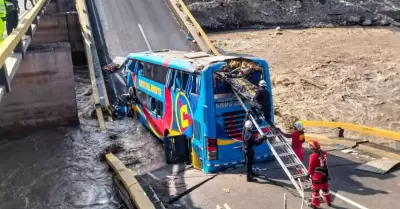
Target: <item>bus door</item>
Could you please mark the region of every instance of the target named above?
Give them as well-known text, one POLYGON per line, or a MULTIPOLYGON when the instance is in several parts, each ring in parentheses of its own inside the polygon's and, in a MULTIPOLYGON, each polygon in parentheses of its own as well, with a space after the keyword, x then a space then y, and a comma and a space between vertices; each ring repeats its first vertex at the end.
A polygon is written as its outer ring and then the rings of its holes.
POLYGON ((201 111, 197 111, 199 96, 200 81, 201 77, 200 75, 191 74, 189 77, 187 86, 184 93, 188 96, 192 110, 193 114, 193 131, 192 144, 191 142, 192 147, 191 154, 193 167, 198 169, 202 169, 201 159, 204 159, 203 152, 204 137, 202 137, 203 133, 201 124, 202 113, 201 111))
MULTIPOLYGON (((190 105, 190 101, 178 100, 173 99, 173 102, 176 108, 174 108, 174 115, 177 115, 176 121, 180 131, 181 131, 181 135, 175 136, 170 136, 164 143, 167 163, 175 163, 188 162, 190 161, 191 145, 190 141, 191 137, 190 128, 189 130, 191 124, 187 122, 186 115, 185 116, 185 122, 183 122, 183 119, 180 113, 181 109, 179 109, 180 105, 186 105, 186 114, 191 114, 189 111, 188 105, 190 105), (188 127, 184 127, 185 124, 188 127)), ((183 72, 179 70, 173 69, 169 69, 167 74, 166 85, 171 91, 173 95, 173 98, 178 98, 182 93, 188 98, 186 93, 187 83, 188 85, 189 74, 183 72)))
POLYGON ((179 135, 175 136, 169 136, 164 139, 164 143, 165 155, 166 163, 169 164, 181 163, 190 162, 190 155, 189 155, 191 147, 190 142, 189 144, 190 140, 184 135, 179 135))

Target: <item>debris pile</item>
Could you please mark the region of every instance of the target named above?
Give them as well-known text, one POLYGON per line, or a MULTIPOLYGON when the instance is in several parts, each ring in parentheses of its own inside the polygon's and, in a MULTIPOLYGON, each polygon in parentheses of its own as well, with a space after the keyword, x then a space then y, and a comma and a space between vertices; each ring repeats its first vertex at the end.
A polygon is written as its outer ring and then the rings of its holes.
POLYGON ((367 1, 353 0, 184 0, 196 19, 205 29, 212 30, 246 28, 261 28, 279 26, 292 27, 323 27, 339 25, 388 26, 390 25, 400 27, 400 1, 396 0, 371 0, 367 1))

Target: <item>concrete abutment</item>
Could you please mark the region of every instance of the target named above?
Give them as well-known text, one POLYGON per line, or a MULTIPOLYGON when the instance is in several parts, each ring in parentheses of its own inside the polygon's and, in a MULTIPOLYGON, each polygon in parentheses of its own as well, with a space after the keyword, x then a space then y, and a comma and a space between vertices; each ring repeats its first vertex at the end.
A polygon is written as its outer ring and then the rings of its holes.
POLYGON ((0 103, 0 132, 13 132, 35 128, 44 128, 55 127, 65 125, 79 125, 74 78, 74 66, 83 66, 87 65, 82 36, 78 16, 75 10, 75 0, 52 0, 49 4, 30 45, 23 61, 12 82, 11 92, 4 97, 0 103))

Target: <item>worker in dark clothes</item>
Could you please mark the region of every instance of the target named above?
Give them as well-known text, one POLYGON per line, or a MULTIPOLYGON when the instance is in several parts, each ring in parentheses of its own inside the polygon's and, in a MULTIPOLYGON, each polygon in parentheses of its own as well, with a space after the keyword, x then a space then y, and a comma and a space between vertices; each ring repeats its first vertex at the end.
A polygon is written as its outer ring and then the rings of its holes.
POLYGON ((19 20, 19 13, 20 9, 18 4, 18 0, 7 0, 5 1, 6 5, 7 14, 6 23, 7 34, 10 35, 15 28, 17 27, 19 20))
POLYGON ((270 126, 274 127, 274 124, 272 123, 271 116, 271 99, 270 94, 267 89, 266 90, 267 85, 265 80, 261 80, 259 83, 259 88, 256 93, 255 97, 253 98, 253 102, 257 103, 254 106, 262 111, 266 121, 270 126))
POLYGON ((243 136, 243 145, 242 150, 244 154, 247 173, 247 181, 249 182, 256 181, 256 180, 252 178, 257 176, 258 175, 253 172, 252 167, 254 159, 254 155, 255 155, 253 147, 255 146, 253 145, 259 145, 265 140, 265 136, 264 135, 258 138, 259 139, 254 139, 253 132, 252 134, 253 123, 249 120, 248 119, 245 123, 244 127, 243 136))
MULTIPOLYGON (((29 0, 24 0, 24 4, 25 10, 28 10, 27 5, 27 1, 29 0)), ((32 7, 36 6, 35 5, 33 2, 33 0, 30 0, 32 7)))

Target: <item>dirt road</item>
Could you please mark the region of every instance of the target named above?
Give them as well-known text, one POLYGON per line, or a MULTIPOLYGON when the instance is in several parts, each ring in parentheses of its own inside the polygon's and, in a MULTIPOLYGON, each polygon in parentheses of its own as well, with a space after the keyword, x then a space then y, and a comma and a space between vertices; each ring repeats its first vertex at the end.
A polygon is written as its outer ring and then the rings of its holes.
MULTIPOLYGON (((250 54, 264 58, 269 62, 273 87, 274 105, 276 109, 277 122, 281 124, 285 120, 289 120, 290 116, 305 120, 337 121, 355 123, 397 131, 400 130, 400 73, 399 40, 400 30, 392 28, 326 28, 324 29, 289 30, 280 31, 270 30, 231 32, 210 34, 210 37, 218 48, 228 53, 250 54)), ((379 143, 389 143, 387 140, 379 143)), ((348 133, 346 137, 353 137, 348 133)))

